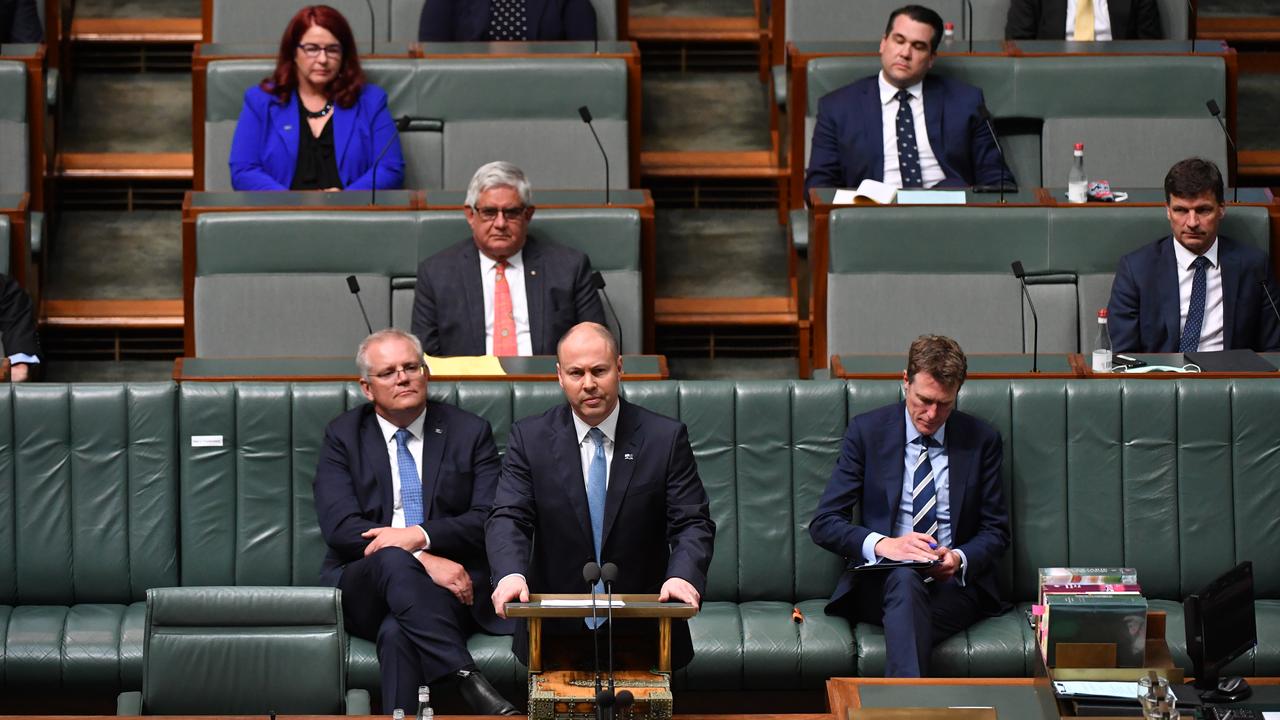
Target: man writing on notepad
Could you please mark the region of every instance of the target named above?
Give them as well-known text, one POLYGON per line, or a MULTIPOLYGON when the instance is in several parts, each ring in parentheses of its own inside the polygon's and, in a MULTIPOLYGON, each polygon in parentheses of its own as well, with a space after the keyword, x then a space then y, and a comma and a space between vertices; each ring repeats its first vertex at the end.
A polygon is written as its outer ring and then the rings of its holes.
POLYGON ((936 59, 943 32, 943 19, 932 9, 910 4, 892 12, 880 48, 882 72, 834 91, 820 100, 805 184, 806 195, 811 188, 855 188, 866 178, 901 188, 1014 184, 1014 178, 1000 159, 995 140, 978 110, 984 103, 982 90, 952 79, 928 74, 936 59))
POLYGON ((928 677, 931 649, 939 642, 984 617, 1002 612, 994 570, 1009 543, 1009 522, 1001 488, 1002 445, 1000 436, 989 424, 955 409, 957 396, 967 374, 967 359, 957 343, 948 337, 925 335, 911 344, 903 385, 905 400, 856 416, 848 426, 840 456, 809 528, 816 544, 846 559, 849 568, 840 576, 826 613, 884 626, 887 677, 928 677), (919 567, 892 567, 894 563, 916 563, 919 567))

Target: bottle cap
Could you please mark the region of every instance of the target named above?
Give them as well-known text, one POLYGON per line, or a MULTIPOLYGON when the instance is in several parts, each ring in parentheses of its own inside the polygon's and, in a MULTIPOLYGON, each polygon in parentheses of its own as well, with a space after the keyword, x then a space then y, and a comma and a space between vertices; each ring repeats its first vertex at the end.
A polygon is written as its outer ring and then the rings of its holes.
POLYGON ((944 25, 944 31, 954 31, 954 23, 950 22, 946 22, 944 25))
POLYGON ((1107 308, 1103 307, 1098 312, 1098 319, 1105 319, 1108 317, 1108 313, 1107 308))
POLYGON ((1077 151, 1083 151, 1084 149, 1084 144, 1082 143, 1075 143, 1074 146, 1074 150, 1077 151))

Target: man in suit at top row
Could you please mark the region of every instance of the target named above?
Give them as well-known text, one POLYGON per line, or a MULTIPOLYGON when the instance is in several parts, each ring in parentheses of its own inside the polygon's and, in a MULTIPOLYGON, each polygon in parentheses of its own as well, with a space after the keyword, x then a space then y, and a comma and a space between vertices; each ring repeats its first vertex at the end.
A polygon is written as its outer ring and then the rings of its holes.
POLYGON ((1010 0, 1005 35, 1009 39, 1062 39, 1076 41, 1105 41, 1127 39, 1159 39, 1163 37, 1157 0, 1010 0))
POLYGON ((1166 175, 1164 187, 1171 234, 1122 257, 1113 281, 1108 311, 1108 328, 1114 351, 1162 353, 1250 349, 1260 352, 1280 350, 1280 323, 1266 293, 1280 303, 1280 294, 1265 252, 1218 235, 1218 228, 1225 214, 1223 177, 1214 163, 1196 157, 1177 162, 1166 175))
POLYGON ((0 0, 0 43, 40 43, 43 38, 43 30, 36 3, 37 0, 0 0))
POLYGON ((1014 178, 1000 159, 994 137, 978 110, 984 103, 982 90, 952 79, 930 75, 943 34, 943 20, 933 9, 909 4, 892 12, 880 48, 882 71, 876 76, 865 78, 830 93, 820 100, 805 184, 806 198, 812 188, 853 188, 866 178, 896 187, 905 188, 1014 184, 1014 178))
POLYGON ((845 559, 848 563, 825 610, 829 614, 884 625, 887 677, 927 677, 932 646, 983 617, 1001 614, 1007 605, 1000 598, 995 575, 996 565, 1010 543, 1009 518, 1001 488, 1002 441, 998 432, 987 423, 955 409, 957 396, 967 374, 967 359, 957 343, 948 337, 925 335, 912 342, 902 380, 905 400, 856 416, 849 424, 838 460, 809 528, 813 542, 845 559), (880 564, 889 561, 937 562, 927 569, 900 568, 854 571, 854 567, 880 564))
POLYGON ((535 211, 530 183, 519 168, 507 162, 493 162, 478 168, 468 186, 464 211, 473 236, 426 259, 418 267, 411 327, 429 355, 469 356, 473 355, 524 356, 553 354, 560 337, 578 322, 605 323, 603 307, 592 281, 590 261, 582 252, 529 235, 529 226, 535 211))

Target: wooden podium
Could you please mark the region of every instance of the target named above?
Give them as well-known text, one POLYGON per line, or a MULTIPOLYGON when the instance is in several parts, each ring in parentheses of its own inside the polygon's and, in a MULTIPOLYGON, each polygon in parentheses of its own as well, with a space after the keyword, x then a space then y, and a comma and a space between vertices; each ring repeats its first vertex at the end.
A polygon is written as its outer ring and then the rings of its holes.
MULTIPOLYGON (((544 643, 548 638, 542 633, 542 620, 554 618, 587 618, 593 615, 589 594, 534 594, 528 603, 507 603, 505 612, 509 617, 526 619, 528 623, 529 713, 530 720, 596 720, 596 700, 593 673, 588 669, 568 667, 556 668, 544 663, 544 643)), ((614 720, 669 720, 672 716, 672 698, 670 689, 672 620, 691 618, 698 610, 690 604, 658 602, 658 596, 645 594, 615 594, 612 615, 615 619, 657 619, 656 667, 646 668, 624 662, 629 653, 615 652, 615 691, 628 690, 634 697, 634 705, 613 714, 614 720)), ((606 617, 606 596, 598 595, 595 615, 606 617)), ((606 626, 601 628, 601 645, 605 644, 606 626)))

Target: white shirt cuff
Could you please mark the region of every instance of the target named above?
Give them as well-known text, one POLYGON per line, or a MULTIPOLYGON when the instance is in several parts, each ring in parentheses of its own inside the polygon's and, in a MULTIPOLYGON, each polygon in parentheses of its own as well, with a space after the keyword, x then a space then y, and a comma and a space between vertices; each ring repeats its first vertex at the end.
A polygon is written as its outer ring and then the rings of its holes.
POLYGON ((963 551, 958 549, 951 550, 956 553, 960 559, 960 567, 955 576, 957 583, 963 588, 966 584, 967 562, 967 557, 963 551))
POLYGON ((40 362, 39 357, 22 353, 19 353, 8 356, 11 364, 39 364, 40 362))
POLYGON ((878 542, 887 536, 874 532, 870 532, 862 544, 862 553, 865 564, 875 564, 879 562, 879 559, 874 552, 874 548, 878 542))

